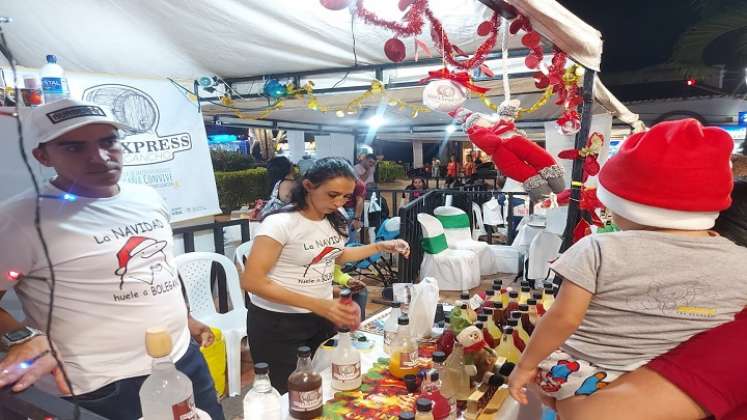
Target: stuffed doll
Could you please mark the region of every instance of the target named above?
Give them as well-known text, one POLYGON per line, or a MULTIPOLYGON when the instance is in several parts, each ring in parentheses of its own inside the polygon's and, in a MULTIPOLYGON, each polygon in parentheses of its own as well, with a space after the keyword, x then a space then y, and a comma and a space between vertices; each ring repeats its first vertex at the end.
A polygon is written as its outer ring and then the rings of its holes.
POLYGON ((512 100, 502 103, 499 109, 497 118, 473 112, 461 107, 449 113, 457 122, 462 123, 471 141, 482 150, 490 155, 498 170, 504 175, 517 181, 521 182, 533 201, 538 202, 549 196, 551 192, 558 193, 564 190, 565 185, 563 169, 548 152, 527 138, 525 134, 517 130, 514 121, 518 114, 519 106, 519 100, 512 100))
POLYGON ((483 333, 476 326, 469 326, 460 332, 457 336, 457 341, 463 345, 465 358, 465 365, 474 365, 477 373, 470 379, 474 382, 482 382, 485 373, 492 370, 497 360, 497 354, 487 344, 484 340, 483 333))

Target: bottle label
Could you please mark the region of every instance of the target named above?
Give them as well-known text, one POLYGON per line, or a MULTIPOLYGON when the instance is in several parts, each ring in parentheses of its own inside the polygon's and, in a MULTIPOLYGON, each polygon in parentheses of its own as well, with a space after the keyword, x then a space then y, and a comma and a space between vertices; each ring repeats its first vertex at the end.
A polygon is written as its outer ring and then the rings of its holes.
POLYGON ((43 77, 42 80, 42 88, 43 92, 50 93, 55 93, 62 94, 63 90, 62 79, 58 77, 43 77))
POLYGON ((187 399, 172 406, 172 412, 174 420, 199 420, 196 410, 194 402, 192 397, 187 399))
POLYGON ((322 406, 323 402, 321 387, 315 390, 305 391, 298 391, 290 390, 289 393, 290 408, 294 411, 312 411, 317 409, 322 406))
POLYGON ((361 375, 361 370, 360 361, 352 364, 338 364, 332 363, 332 376, 334 380, 341 381, 350 381, 357 380, 361 375))
POLYGON ((476 294, 470 298, 468 302, 469 306, 472 310, 476 310, 477 308, 481 307, 484 302, 484 300, 478 295, 476 294))
POLYGON ((417 364, 418 354, 417 350, 410 352, 400 352, 400 368, 406 368, 404 369, 414 368, 417 364))

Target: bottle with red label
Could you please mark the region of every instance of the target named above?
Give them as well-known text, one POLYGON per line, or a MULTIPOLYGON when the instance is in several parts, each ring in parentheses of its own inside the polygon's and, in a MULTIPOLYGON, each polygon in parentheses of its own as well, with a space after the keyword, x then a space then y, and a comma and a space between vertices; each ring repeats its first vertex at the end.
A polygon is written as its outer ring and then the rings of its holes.
POLYGON ((398 378, 402 378, 406 375, 410 374, 414 375, 418 373, 418 347, 417 342, 411 334, 409 326, 409 319, 407 315, 403 313, 398 320, 398 331, 391 345, 392 352, 390 359, 389 370, 392 375, 398 378))
POLYGON ((313 419, 322 415, 323 409, 322 378, 319 374, 313 370, 311 363, 311 349, 306 346, 298 347, 298 356, 297 369, 288 377, 289 407, 289 413, 294 419, 303 420, 313 419))
POLYGON ((358 315, 356 324, 352 325, 346 325, 345 327, 349 328, 352 331, 357 330, 360 325, 360 307, 354 301, 353 303, 352 297, 353 293, 351 289, 347 288, 343 288, 340 292, 339 298, 341 303, 349 305, 356 310, 358 315))
POLYGON ((139 394, 143 417, 143 420, 197 420, 198 416, 195 406, 191 380, 184 374, 177 370, 174 363, 170 357, 172 350, 172 340, 166 329, 151 328, 146 331, 146 351, 153 359, 151 374, 146 379, 140 389, 139 394))
POLYGON ((444 353, 448 356, 451 352, 453 348, 455 340, 455 335, 453 330, 450 324, 450 318, 448 315, 445 319, 446 325, 444 330, 442 334, 437 343, 437 349, 444 353))
POLYGON ((445 420, 449 418, 451 410, 449 402, 445 396, 441 392, 441 384, 440 375, 438 371, 434 369, 427 374, 421 387, 422 392, 418 398, 425 398, 431 400, 433 403, 431 412, 435 420, 445 420))
POLYGON ((362 382, 361 371, 360 352, 352 346, 350 334, 350 330, 346 328, 340 328, 338 331, 338 343, 332 355, 331 361, 332 381, 332 388, 341 391, 348 391, 356 389, 360 387, 362 382))

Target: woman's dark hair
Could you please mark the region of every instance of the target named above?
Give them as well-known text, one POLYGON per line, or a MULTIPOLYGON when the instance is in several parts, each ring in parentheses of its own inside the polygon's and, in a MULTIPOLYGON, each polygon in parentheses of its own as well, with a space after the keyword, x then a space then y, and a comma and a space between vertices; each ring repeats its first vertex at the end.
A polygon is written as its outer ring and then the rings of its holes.
POLYGON ((290 172, 292 168, 292 163, 288 158, 283 156, 279 156, 272 159, 267 163, 267 177, 269 184, 270 189, 274 188, 275 184, 279 181, 285 178, 290 172))
POLYGON ((421 176, 416 176, 412 177, 410 185, 406 188, 411 189, 415 189, 414 181, 417 179, 420 179, 423 185, 423 190, 427 190, 428 188, 428 184, 425 178, 421 176))
POLYGON ((714 230, 724 237, 741 246, 747 247, 747 180, 736 180, 731 196, 732 200, 732 205, 727 209, 721 212, 714 226, 714 230))
MULTIPOLYGON (((308 205, 307 200, 308 191, 303 187, 303 180, 309 180, 313 185, 318 186, 327 181, 339 177, 344 177, 353 180, 357 179, 353 168, 344 158, 328 157, 317 160, 308 170, 304 175, 296 180, 291 192, 290 204, 270 214, 283 212, 296 211, 306 209, 308 205)), ((338 234, 348 237, 348 221, 338 210, 326 215, 326 218, 338 234)))

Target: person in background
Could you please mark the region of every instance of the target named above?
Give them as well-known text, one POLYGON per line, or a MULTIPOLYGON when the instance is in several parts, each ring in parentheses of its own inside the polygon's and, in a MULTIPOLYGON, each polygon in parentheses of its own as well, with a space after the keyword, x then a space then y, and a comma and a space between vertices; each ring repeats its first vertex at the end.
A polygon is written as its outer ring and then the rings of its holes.
POLYGON ((409 245, 403 240, 384 241, 356 247, 345 247, 349 223, 339 210, 352 195, 355 187, 356 174, 348 162, 340 158, 324 158, 318 160, 294 186, 291 196, 291 205, 267 216, 259 227, 241 279, 242 288, 252 295, 248 305, 247 332, 253 361, 269 363, 271 382, 281 394, 286 392, 288 375, 296 368, 296 349, 304 344, 316 350, 319 345, 335 334, 335 327, 345 326, 356 328, 360 322, 358 306, 333 300, 333 279, 336 265, 358 261, 380 252, 399 253, 409 257, 409 245))
POLYGON ((303 157, 299 161, 298 163, 299 173, 301 175, 305 174, 308 169, 312 166, 313 166, 314 161, 315 161, 308 152, 305 152, 303 157))
POLYGON ((260 215, 261 218, 274 211, 288 204, 290 200, 290 194, 295 178, 296 171, 292 163, 287 157, 279 156, 270 160, 267 165, 267 176, 269 183, 272 187, 272 191, 269 199, 265 204, 260 215))
POLYGON ((410 192, 402 194, 403 202, 406 203, 415 200, 426 193, 427 189, 427 182, 425 178, 421 177, 412 177, 411 184, 404 188, 410 192))
POLYGON ((442 176, 441 171, 441 162, 437 157, 433 157, 431 165, 432 169, 432 177, 436 179, 442 176))
POLYGON ((476 167, 474 162, 473 161, 473 157, 471 153, 466 156, 466 162, 463 168, 464 176, 469 178, 470 177, 475 174, 475 171, 476 167))
POLYGON ((208 368, 198 346, 208 344, 211 336, 204 325, 190 319, 182 294, 173 254, 173 233, 169 223, 170 211, 162 197, 151 187, 120 182, 123 166, 123 150, 119 129, 125 127, 100 105, 69 99, 65 99, 32 109, 25 122, 35 147, 31 153, 40 164, 54 169, 56 176, 40 186, 39 221, 54 264, 50 267, 35 228, 34 217, 37 197, 32 189, 0 204, 0 234, 5 238, 14 238, 12 246, 5 246, 0 254, 0 299, 8 288, 14 288, 27 316, 24 326, 0 308, 0 334, 4 334, 5 356, 0 362, 0 387, 11 385, 13 391, 20 391, 34 384, 47 391, 69 397, 72 390, 81 407, 113 420, 132 420, 142 416, 138 392, 152 368, 152 358, 145 352, 144 337, 148 327, 161 327, 169 331, 173 344, 171 358, 179 370, 191 379, 196 406, 216 420, 224 418, 208 368), (52 315, 51 340, 63 365, 59 367, 52 355, 45 332, 50 311, 52 315), (56 281, 54 311, 49 308, 49 281, 53 269, 56 281), (71 390, 63 377, 62 366, 70 379, 71 390))
POLYGON ((356 233, 363 227, 362 218, 365 198, 366 196, 366 186, 360 179, 356 179, 354 191, 349 199, 344 205, 343 207, 346 213, 349 223, 348 241, 360 242, 359 238, 356 238, 356 233))
POLYGON ((364 183, 367 188, 372 188, 369 186, 375 186, 375 180, 374 176, 376 168, 377 161, 376 156, 372 152, 361 157, 359 163, 355 165, 355 173, 360 180, 364 183))
POLYGON ((447 177, 446 184, 451 187, 456 183, 459 171, 459 166, 456 160, 455 155, 450 155, 449 162, 447 166, 447 177))

